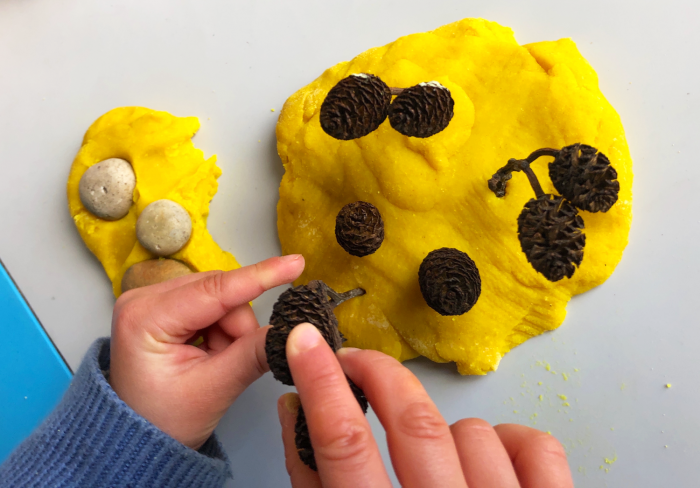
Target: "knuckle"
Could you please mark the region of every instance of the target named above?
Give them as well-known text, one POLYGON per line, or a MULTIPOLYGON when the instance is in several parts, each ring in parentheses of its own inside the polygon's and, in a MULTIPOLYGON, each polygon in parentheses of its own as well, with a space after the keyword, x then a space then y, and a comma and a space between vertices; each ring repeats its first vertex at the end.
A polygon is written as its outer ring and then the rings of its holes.
POLYGON ((367 462, 371 456, 372 436, 369 426, 356 420, 349 420, 333 426, 333 431, 322 436, 318 442, 319 446, 314 446, 317 455, 325 459, 332 461, 348 463, 353 463, 359 466, 367 462))
POLYGON ((264 267, 263 262, 256 262, 253 266, 254 273, 257 275, 263 274, 265 270, 265 265, 264 267))
POLYGON ((117 330, 135 326, 138 324, 142 315, 137 301, 126 301, 115 307, 114 323, 117 330))
POLYGON ((300 470, 301 470, 302 464, 299 458, 299 456, 296 450, 287 450, 285 453, 285 464, 286 470, 290 478, 294 480, 300 470))
POLYGON ((324 391, 329 393, 328 397, 332 398, 332 397, 338 396, 330 393, 340 385, 343 385, 347 383, 343 374, 342 374, 337 370, 333 368, 325 368, 323 369, 318 369, 312 372, 312 375, 308 375, 307 381, 313 385, 313 389, 317 391, 324 391))
POLYGON ((221 271, 217 271, 206 277, 199 282, 202 290, 204 294, 218 298, 222 296, 223 289, 224 285, 223 281, 224 273, 221 271))
POLYGON ((255 277, 255 284, 257 288, 256 293, 260 294, 262 293, 271 286, 268 282, 268 273, 265 266, 264 262, 258 262, 253 265, 253 273, 255 277))
POLYGON ((492 426, 484 420, 476 418, 465 418, 467 419, 462 419, 454 423, 450 428, 454 437, 459 437, 482 438, 486 436, 490 436, 495 433, 492 426))
POLYGON ((566 460, 566 453, 562 445, 554 436, 544 433, 539 433, 529 442, 528 449, 539 452, 543 454, 566 460))
POLYGON ((434 406, 426 402, 420 401, 409 404, 398 417, 398 427, 402 433, 411 437, 419 439, 439 439, 451 435, 447 424, 434 406))

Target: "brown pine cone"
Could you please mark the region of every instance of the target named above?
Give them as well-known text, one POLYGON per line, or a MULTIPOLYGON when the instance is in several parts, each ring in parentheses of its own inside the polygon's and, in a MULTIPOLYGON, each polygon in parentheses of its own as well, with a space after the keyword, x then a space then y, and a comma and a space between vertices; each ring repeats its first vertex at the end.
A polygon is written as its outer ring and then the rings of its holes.
POLYGON ((583 220, 578 214, 578 210, 563 197, 545 194, 535 199, 531 199, 527 202, 518 218, 518 234, 522 249, 534 269, 544 275, 549 281, 556 282, 565 277, 571 278, 575 271, 582 261, 585 243, 584 224, 583 220))
POLYGON ((427 304, 443 316, 461 315, 467 312, 476 304, 481 292, 481 280, 479 272, 473 260, 465 253, 453 248, 442 248, 430 252, 421 263, 419 270, 419 284, 421 292, 427 304))
POLYGON ((402 134, 411 137, 425 138, 437 134, 446 128, 454 115, 454 101, 449 90, 437 82, 419 84, 403 90, 389 106, 389 119, 392 127, 402 134))
POLYGON ((274 306, 270 321, 271 327, 267 334, 265 347, 268 363, 275 379, 287 385, 294 385, 286 355, 286 344, 289 333, 297 325, 307 322, 317 327, 331 348, 336 351, 341 347, 344 340, 338 329, 338 323, 333 311, 334 304, 330 301, 323 282, 315 280, 304 285, 289 289, 282 293, 274 306))
POLYGON ((384 240, 384 224, 379 210, 369 202, 358 201, 346 205, 341 209, 336 218, 335 236, 339 245, 351 255, 359 257, 370 255, 378 250, 384 240))
POLYGON ((339 82, 331 89, 321 105, 320 116, 320 125, 328 135, 341 140, 350 140, 365 136, 378 128, 381 123, 386 119, 391 97, 391 90, 378 76, 363 73, 350 75, 339 82))
POLYGON ((550 177, 557 191, 578 208, 592 212, 607 212, 617 200, 620 187, 617 178, 617 173, 607 157, 592 146, 577 143, 563 148, 549 165, 549 171, 550 177))

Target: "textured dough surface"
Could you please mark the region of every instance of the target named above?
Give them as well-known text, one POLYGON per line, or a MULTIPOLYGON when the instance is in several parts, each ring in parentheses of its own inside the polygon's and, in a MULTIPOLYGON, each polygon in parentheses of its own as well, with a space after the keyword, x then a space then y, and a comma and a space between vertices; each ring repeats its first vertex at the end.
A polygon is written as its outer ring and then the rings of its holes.
MULTIPOLYGON (((278 151, 285 168, 278 206, 278 231, 284 253, 303 253, 307 264, 298 284, 319 278, 340 292, 360 286, 369 293, 335 309, 348 346, 381 350, 401 360, 421 355, 437 362, 455 361, 461 374, 482 374, 495 369, 506 352, 534 336, 558 327, 564 320, 569 299, 602 283, 612 274, 626 245, 631 222, 632 163, 620 118, 599 90, 597 75, 570 39, 519 46, 510 29, 482 19, 465 19, 430 32, 405 36, 388 45, 366 51, 350 61, 338 64, 287 99, 277 126, 278 151), (517 235, 517 216, 534 193, 523 173, 513 174, 505 198, 499 199, 487 188, 487 180, 512 157, 523 158, 542 146, 558 148, 579 142, 595 146, 609 157, 618 174, 621 189, 618 202, 606 213, 582 212, 587 240, 582 264, 572 278, 552 283, 536 272, 525 259, 517 235), (327 93, 343 77, 360 72, 378 75, 390 86, 403 88, 434 80, 449 88, 455 102, 454 117, 445 131, 424 140, 399 135, 386 120, 375 132, 354 141, 339 141, 327 135, 320 127, 318 111, 327 93), (451 246, 466 252, 477 263, 482 279, 482 295, 472 310, 459 317, 443 317, 428 307, 420 294, 417 277, 420 262, 430 251, 451 246), (350 256, 335 242, 334 218, 343 205, 359 200, 377 205, 385 222, 385 241, 376 253, 362 258, 350 256)), ((548 157, 532 164, 545 192, 556 193, 548 175, 548 157)))
POLYGON ((85 134, 81 148, 72 165, 67 186, 69 209, 78 230, 84 242, 100 261, 112 283, 115 296, 120 296, 122 276, 132 264, 157 257, 142 247, 137 240, 135 228, 137 219, 143 209, 152 202, 161 199, 169 199, 182 205, 192 217, 192 236, 186 245, 171 257, 187 264, 195 271, 228 270, 240 267, 234 256, 218 247, 206 227, 209 205, 217 190, 217 179, 221 173, 214 156, 205 160, 202 151, 193 146, 191 139, 200 127, 197 117, 176 117, 168 113, 140 107, 122 107, 111 110, 95 121, 85 134), (134 203, 126 217, 112 222, 100 219, 87 211, 80 200, 78 188, 83 173, 91 166, 103 160, 114 157, 125 159, 131 163, 136 176, 136 187, 134 191, 134 203))

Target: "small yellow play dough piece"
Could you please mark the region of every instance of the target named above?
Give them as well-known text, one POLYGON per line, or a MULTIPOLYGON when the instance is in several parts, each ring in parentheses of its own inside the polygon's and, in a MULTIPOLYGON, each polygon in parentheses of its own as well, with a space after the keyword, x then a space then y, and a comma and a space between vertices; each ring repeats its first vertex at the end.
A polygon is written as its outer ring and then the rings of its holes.
POLYGON ((176 117, 168 113, 140 107, 123 107, 111 110, 95 121, 85 134, 81 148, 73 163, 67 185, 68 202, 71 215, 84 242, 100 261, 112 283, 115 296, 120 296, 122 276, 133 264, 157 257, 141 246, 137 240, 135 230, 137 218, 145 207, 156 200, 169 199, 185 207, 192 220, 192 235, 185 246, 170 257, 186 263, 195 271, 228 270, 240 267, 235 258, 216 244, 206 227, 209 205, 217 190, 217 179, 221 173, 214 156, 205 160, 202 151, 193 146, 191 139, 200 127, 197 117, 176 117), (134 203, 126 216, 116 221, 104 221, 86 210, 80 199, 78 186, 83 173, 91 166, 108 158, 121 158, 131 163, 136 176, 136 187, 134 191, 134 203))
MULTIPOLYGON (((297 284, 320 278, 339 292, 362 286, 368 294, 335 309, 348 346, 377 349, 402 360, 421 354, 437 362, 455 361, 461 374, 482 374, 496 369, 504 354, 531 337, 558 327, 564 319, 569 298, 603 283, 614 270, 627 243, 631 220, 632 163, 620 118, 599 90, 597 75, 569 39, 520 46, 509 29, 482 19, 466 19, 429 32, 404 37, 386 46, 375 48, 325 71, 320 77, 288 98, 277 125, 278 151, 285 168, 278 206, 278 230, 284 253, 303 253, 307 267, 297 284), (537 148, 558 148, 578 142, 594 146, 610 158, 621 188, 618 202, 606 213, 579 212, 585 222, 586 245, 582 264, 572 277, 552 284, 532 268, 522 251, 517 235, 517 216, 534 193, 523 173, 515 173, 504 198, 498 198, 487 188, 487 180, 511 158, 524 158, 537 148), (348 141, 335 140, 323 131, 319 122, 320 107, 329 90, 346 75, 367 72, 378 76, 390 86, 403 88, 435 80, 449 89, 455 102, 454 116, 446 130, 426 139, 409 138, 392 129, 388 120, 368 136, 348 141), (417 277, 421 261, 431 250, 450 246, 466 252, 476 262, 482 279, 482 294, 472 310, 461 316, 443 317, 428 307, 420 294, 417 277), (349 255, 337 244, 334 233, 335 216, 343 206, 358 199, 377 205, 385 223, 385 241, 375 254, 360 258, 349 255)), ((550 158, 543 158, 532 165, 546 193, 556 193, 547 171, 550 158)))

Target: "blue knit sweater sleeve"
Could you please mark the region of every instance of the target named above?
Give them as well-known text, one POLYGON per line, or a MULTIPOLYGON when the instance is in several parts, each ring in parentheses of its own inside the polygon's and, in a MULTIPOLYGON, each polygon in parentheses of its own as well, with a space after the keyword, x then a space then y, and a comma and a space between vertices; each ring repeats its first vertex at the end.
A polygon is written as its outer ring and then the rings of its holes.
POLYGON ((117 396, 107 381, 110 358, 110 339, 102 338, 92 345, 61 402, 45 421, 20 445, 0 467, 0 486, 4 488, 35 487, 221 487, 230 475, 229 461, 219 442, 212 436, 199 451, 194 451, 175 440, 136 413, 117 396))

